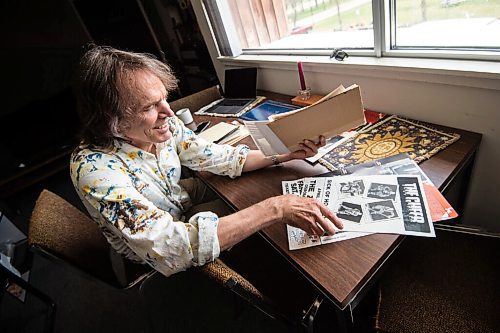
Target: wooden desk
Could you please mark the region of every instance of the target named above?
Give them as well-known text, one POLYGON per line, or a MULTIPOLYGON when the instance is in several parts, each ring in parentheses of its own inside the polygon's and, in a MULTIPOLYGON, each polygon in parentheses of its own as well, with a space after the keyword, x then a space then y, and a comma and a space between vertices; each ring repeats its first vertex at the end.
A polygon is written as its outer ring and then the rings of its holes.
MULTIPOLYGON (((269 243, 276 249, 330 301, 336 306, 346 320, 348 312, 344 309, 353 309, 359 302, 368 288, 374 281, 383 265, 403 240, 405 236, 389 234, 379 234, 293 251, 288 250, 287 234, 285 225, 274 224, 260 232, 269 243)), ((281 181, 290 180, 317 175, 329 171, 319 164, 313 166, 304 161, 290 161, 281 166, 267 168, 247 173, 234 180, 204 172, 199 174, 202 179, 236 210, 241 210, 269 197, 281 194, 281 181)), ((462 135, 459 140, 420 165, 432 181, 444 194, 456 192, 459 202, 451 202, 458 211, 456 204, 463 206, 468 181, 478 147, 481 140, 481 134, 447 128, 462 135)), ((254 148, 256 147, 249 136, 243 142, 254 148)), ((435 126, 437 128, 446 129, 445 127, 435 126)), ((211 118, 212 122, 218 121, 211 118)))

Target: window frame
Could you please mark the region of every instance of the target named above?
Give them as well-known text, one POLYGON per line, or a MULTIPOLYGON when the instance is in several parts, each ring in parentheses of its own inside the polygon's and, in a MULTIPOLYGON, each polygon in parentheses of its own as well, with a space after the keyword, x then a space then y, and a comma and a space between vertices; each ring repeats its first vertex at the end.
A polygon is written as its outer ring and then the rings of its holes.
MULTIPOLYGON (((329 58, 330 51, 317 52, 313 54, 306 52, 290 54, 273 52, 254 54, 223 55, 220 51, 204 5, 202 0, 191 2, 195 14, 218 76, 222 81, 224 77, 224 69, 229 67, 254 66, 264 70, 291 72, 295 75, 297 61, 309 63, 310 70, 319 73, 331 73, 335 75, 342 74, 363 73, 363 76, 377 78, 394 78, 405 81, 436 82, 458 86, 479 88, 500 91, 500 61, 493 61, 489 56, 488 61, 474 59, 466 59, 455 57, 434 57, 416 56, 406 51, 399 50, 389 52, 384 49, 378 50, 383 56, 377 57, 374 52, 348 51, 350 55, 354 55, 341 62, 329 58)), ((379 37, 385 45, 390 45, 387 34, 380 34, 379 37)), ((383 30, 391 29, 389 25, 384 21, 378 23, 383 30)), ((272 88, 283 93, 290 93, 286 87, 272 88)), ((388 6, 380 7, 376 10, 388 10, 388 6)), ((264 84, 260 89, 266 89, 264 84)), ((378 4, 383 4, 382 0, 378 4)))
MULTIPOLYGON (((480 60, 495 61, 500 60, 500 48, 496 51, 476 49, 471 49, 418 47, 396 47, 395 42, 396 26, 394 6, 396 0, 372 0, 373 31, 374 37, 374 48, 344 48, 351 55, 356 56, 393 57, 422 58, 449 59, 480 60)), ((254 49, 250 48, 246 49, 241 48, 233 25, 224 23, 225 40, 229 45, 220 45, 220 36, 215 34, 219 49, 232 49, 231 53, 221 53, 221 55, 229 56, 248 55, 261 55, 322 56, 332 54, 332 49, 323 48, 307 49, 254 49)), ((227 15, 228 11, 224 4, 224 0, 216 0, 215 3, 223 8, 221 15, 227 15)), ((228 20, 219 19, 214 22, 227 22, 228 20)), ((204 0, 205 6, 210 0, 204 0)))

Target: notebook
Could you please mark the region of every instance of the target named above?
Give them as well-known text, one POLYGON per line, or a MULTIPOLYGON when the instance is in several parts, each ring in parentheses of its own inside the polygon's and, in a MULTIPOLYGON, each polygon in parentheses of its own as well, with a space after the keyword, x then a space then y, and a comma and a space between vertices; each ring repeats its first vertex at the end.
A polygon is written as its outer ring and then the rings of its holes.
POLYGON ((272 115, 279 114, 290 111, 295 110, 299 108, 299 106, 292 105, 283 103, 276 101, 271 100, 267 100, 253 108, 241 116, 240 115, 240 119, 253 121, 258 120, 268 120, 268 117, 272 115))
POLYGON ((220 122, 199 134, 202 137, 208 141, 218 143, 238 130, 240 128, 236 125, 224 122, 220 122))
POLYGON ((242 68, 225 70, 224 91, 223 98, 216 101, 200 109, 195 114, 202 115, 240 116, 244 112, 246 112, 249 106, 253 106, 257 99, 256 93, 257 75, 257 68, 252 67, 250 68, 242 68))

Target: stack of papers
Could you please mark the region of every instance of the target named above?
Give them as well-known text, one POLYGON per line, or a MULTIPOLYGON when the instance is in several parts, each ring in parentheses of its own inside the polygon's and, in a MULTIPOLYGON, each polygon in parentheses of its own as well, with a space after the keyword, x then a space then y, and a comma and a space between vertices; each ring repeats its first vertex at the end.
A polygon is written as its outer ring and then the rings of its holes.
POLYGON ((220 122, 200 133, 199 136, 211 142, 218 143, 222 140, 226 138, 230 135, 237 131, 239 127, 233 124, 224 122, 220 122))
POLYGON ((304 178, 294 181, 286 181, 282 182, 283 193, 315 198, 319 200, 339 217, 344 224, 344 228, 333 236, 325 236, 317 237, 308 235, 300 229, 287 225, 287 230, 290 250, 319 245, 363 236, 373 233, 389 233, 430 237, 435 237, 432 220, 420 176, 410 175, 388 175, 356 176, 350 175, 348 176, 304 178))
POLYGON ((208 141, 220 144, 228 144, 232 145, 249 135, 248 131, 244 125, 236 121, 230 122, 232 123, 221 122, 211 127, 199 134, 200 137, 202 137, 208 141))

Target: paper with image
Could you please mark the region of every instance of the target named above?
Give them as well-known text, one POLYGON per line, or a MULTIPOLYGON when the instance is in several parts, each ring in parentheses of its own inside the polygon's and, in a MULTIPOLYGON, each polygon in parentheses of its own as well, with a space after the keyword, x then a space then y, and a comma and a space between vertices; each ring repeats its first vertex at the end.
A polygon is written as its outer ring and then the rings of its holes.
POLYGON ((331 172, 328 176, 335 175, 397 175, 416 175, 420 176, 423 184, 428 206, 430 211, 433 222, 437 222, 452 219, 458 216, 457 212, 440 192, 426 175, 424 171, 406 153, 390 156, 386 158, 354 165, 331 172))
POLYGON ((289 245, 290 250, 319 245, 363 236, 373 233, 391 233, 429 237, 435 237, 433 226, 421 180, 419 176, 375 175, 377 176, 347 176, 306 178, 295 181, 286 181, 282 182, 283 193, 290 193, 319 199, 338 216, 344 222, 344 229, 332 236, 314 237, 297 228, 287 226, 289 245), (303 184, 302 189, 299 193, 299 183, 303 184))
POLYGON ((391 233, 431 237, 435 236, 431 218, 421 180, 419 176, 376 175, 378 176, 347 176, 335 177, 332 193, 328 207, 338 215, 344 222, 344 231, 355 231, 385 233, 391 233))
MULTIPOLYGON (((328 206, 331 195, 331 189, 333 181, 333 177, 324 178, 306 178, 293 181, 282 181, 282 189, 284 194, 293 194, 306 197, 313 197, 321 201, 326 206, 328 206)), ((308 235, 304 230, 287 225, 287 231, 289 243, 289 249, 292 250, 310 247, 364 236, 370 233, 337 231, 333 236, 316 236, 308 235)))

